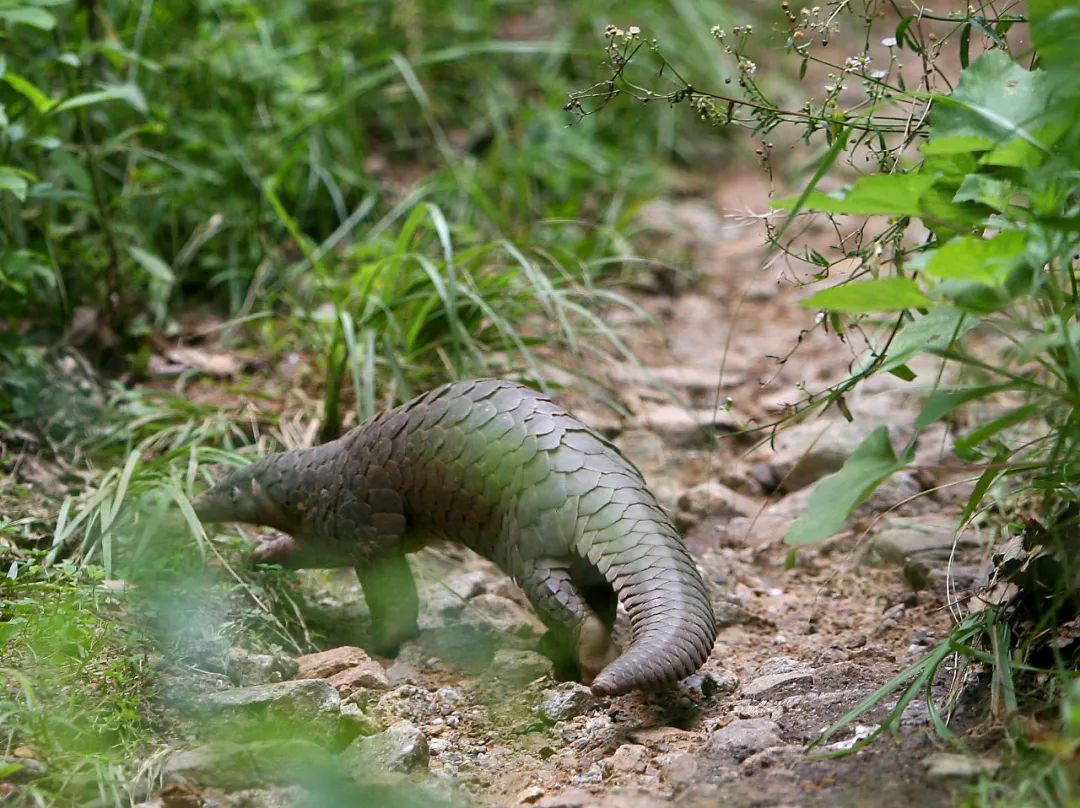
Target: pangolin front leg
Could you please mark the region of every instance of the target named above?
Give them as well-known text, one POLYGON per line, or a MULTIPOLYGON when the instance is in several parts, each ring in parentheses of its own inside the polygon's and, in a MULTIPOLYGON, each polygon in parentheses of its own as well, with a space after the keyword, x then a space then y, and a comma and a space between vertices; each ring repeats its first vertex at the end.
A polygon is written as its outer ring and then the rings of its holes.
POLYGON ((418 622, 419 603, 416 584, 406 556, 402 553, 374 559, 355 568, 370 612, 374 647, 377 653, 387 656, 395 656, 403 642, 414 637, 419 633, 418 622))

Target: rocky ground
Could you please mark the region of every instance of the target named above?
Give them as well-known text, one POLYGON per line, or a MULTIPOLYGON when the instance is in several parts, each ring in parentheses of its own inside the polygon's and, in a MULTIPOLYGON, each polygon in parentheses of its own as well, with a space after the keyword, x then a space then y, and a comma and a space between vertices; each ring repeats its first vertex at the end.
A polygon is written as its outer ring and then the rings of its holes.
MULTIPOLYGON (((227 671, 184 683, 189 708, 207 717, 187 748, 170 752, 146 805, 278 805, 297 801, 342 804, 326 783, 360 782, 370 804, 463 804, 560 806, 875 806, 905 800, 924 805, 951 805, 970 776, 993 761, 954 757, 931 733, 925 702, 912 701, 897 733, 846 759, 822 759, 805 750, 824 728, 942 639, 951 626, 950 605, 975 589, 986 574, 985 537, 969 532, 954 547, 953 520, 969 489, 964 469, 945 453, 945 433, 922 439, 915 470, 892 479, 829 541, 791 555, 782 540, 787 527, 802 511, 814 481, 837 469, 847 453, 875 427, 888 424, 895 446, 910 433, 919 383, 873 382, 847 400, 854 422, 831 410, 776 436, 737 433, 779 418, 809 390, 841 377, 860 348, 814 329, 814 313, 796 308, 792 269, 777 261, 765 269, 760 221, 743 213, 767 209, 757 184, 733 181, 711 200, 657 204, 643 212, 642 224, 665 250, 685 255, 684 272, 661 273, 638 300, 666 329, 667 342, 645 321, 622 315, 617 326, 643 358, 645 367, 613 366, 603 372, 612 398, 566 392, 577 414, 608 434, 639 467, 679 522, 708 580, 722 628, 712 657, 701 672, 671 691, 598 700, 580 684, 554 681, 550 663, 534 650, 542 628, 517 590, 492 566, 455 548, 432 548, 414 557, 423 600, 422 635, 395 659, 373 658, 362 650, 367 625, 363 602, 352 574, 304 573, 313 622, 327 641, 327 651, 297 658, 256 655, 234 648, 227 671), (325 766, 331 751, 336 775, 311 776, 325 766), (396 791, 402 781, 416 785, 413 792, 396 791)), ((895 702, 895 694, 817 751, 839 751, 864 736, 895 702)), ((934 687, 938 695, 955 683, 947 666, 934 687)), ((953 716, 953 728, 963 732, 973 721, 962 711, 953 716)))

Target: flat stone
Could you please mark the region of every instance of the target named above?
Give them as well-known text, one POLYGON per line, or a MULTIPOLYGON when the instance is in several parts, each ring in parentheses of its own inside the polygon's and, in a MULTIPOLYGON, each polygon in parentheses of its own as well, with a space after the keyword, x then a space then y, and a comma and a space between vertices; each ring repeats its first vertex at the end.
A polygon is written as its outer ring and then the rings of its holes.
MULTIPOLYGON (((794 425, 779 431, 772 443, 775 451, 767 444, 754 454, 754 459, 771 464, 782 489, 789 492, 801 489, 838 470, 853 451, 879 424, 864 418, 849 423, 843 420, 814 420, 794 425)), ((891 434, 894 444, 898 439, 898 434, 891 434)))
POLYGON ((648 751, 646 747, 638 744, 622 744, 607 761, 608 767, 614 772, 629 773, 633 772, 644 773, 647 763, 648 751))
POLYGON ((461 617, 461 624, 511 636, 531 638, 540 636, 546 629, 542 622, 529 610, 508 598, 486 593, 472 598, 463 611, 461 617))
POLYGON ((808 672, 791 672, 760 676, 749 683, 743 690, 743 695, 748 698, 759 700, 772 700, 779 699, 797 692, 803 692, 813 684, 813 675, 808 672))
POLYGON ((677 502, 679 510, 699 518, 710 517, 718 518, 751 517, 760 510, 759 504, 751 498, 737 492, 715 481, 708 481, 693 487, 682 494, 677 502))
POLYGON ((755 753, 770 747, 781 745, 780 728, 774 721, 762 718, 736 719, 724 727, 713 732, 706 746, 705 754, 715 760, 738 763, 755 753))
POLYGON ((254 741, 265 737, 269 724, 278 732, 288 732, 291 736, 336 746, 346 744, 356 734, 353 728, 341 720, 341 699, 336 689, 324 679, 307 679, 237 688, 203 695, 193 706, 205 716, 206 731, 212 733, 224 731, 236 742, 254 741))
POLYGON ((578 716, 586 714, 598 706, 599 701, 587 686, 576 682, 564 682, 552 688, 545 690, 538 711, 547 721, 554 722, 568 720, 578 716))
POLYGON ((427 769, 430 754, 426 735, 411 721, 403 720, 393 724, 382 733, 358 739, 341 753, 340 759, 345 769, 358 779, 364 779, 374 772, 409 772, 427 769))
POLYGON ((370 656, 361 648, 353 646, 344 646, 298 657, 296 661, 298 666, 297 679, 326 679, 344 670, 358 666, 371 661, 370 656))
POLYGON ((928 779, 943 780, 974 780, 983 775, 992 775, 1000 769, 1002 765, 1000 761, 991 759, 952 753, 934 753, 923 760, 928 779))
POLYGON ((289 785, 296 782, 317 762, 326 758, 326 752, 313 742, 300 739, 287 739, 240 744, 228 742, 215 743, 173 753, 166 762, 163 773, 166 782, 192 782, 205 786, 231 790, 272 785, 289 785))
POLYGON ((323 679, 301 679, 232 689, 208 694, 202 700, 202 705, 209 710, 228 712, 237 712, 255 710, 270 710, 300 715, 308 713, 338 713, 340 709, 340 697, 334 688, 323 679))
POLYGON ((600 803, 589 792, 579 788, 570 788, 558 794, 545 797, 535 804, 540 808, 581 808, 600 803))
POLYGON ((340 694, 345 695, 359 689, 386 690, 390 688, 390 681, 382 665, 374 660, 368 660, 367 662, 341 671, 329 677, 328 682, 337 689, 340 694))
MULTIPOLYGON (((886 520, 881 530, 873 537, 864 555, 865 562, 877 564, 904 564, 909 557, 947 559, 952 552, 955 523, 947 520, 935 520, 922 517, 893 517, 886 520)), ((975 544, 970 531, 964 531, 959 540, 961 544, 975 544)))
POLYGON ((698 760, 694 755, 684 752, 679 752, 660 757, 657 761, 664 781, 674 786, 684 786, 691 783, 696 779, 698 771, 698 760))
POLYGON ((256 654, 242 648, 234 647, 228 653, 226 660, 226 673, 232 682, 239 686, 247 686, 279 682, 293 678, 298 673, 298 663, 288 656, 268 654, 256 654))
POLYGON ((550 677, 555 673, 552 661, 546 657, 534 651, 510 649, 500 649, 495 653, 492 665, 492 671, 502 682, 524 684, 546 676, 550 677))
POLYGON ((632 428, 648 430, 657 434, 669 445, 679 447, 699 447, 707 444, 710 437, 719 432, 735 432, 740 426, 722 410, 688 408, 672 404, 649 404, 630 421, 632 428))

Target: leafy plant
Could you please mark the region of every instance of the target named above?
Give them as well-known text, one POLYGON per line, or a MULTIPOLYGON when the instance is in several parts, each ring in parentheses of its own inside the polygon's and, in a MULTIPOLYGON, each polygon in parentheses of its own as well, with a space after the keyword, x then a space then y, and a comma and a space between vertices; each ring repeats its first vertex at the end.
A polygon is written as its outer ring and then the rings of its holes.
MULTIPOLYGON (((781 125, 796 125, 807 142, 823 135, 822 156, 801 193, 776 205, 788 215, 769 231, 775 246, 814 265, 816 281, 834 280, 839 262, 854 269, 801 303, 821 312, 820 325, 841 334, 879 324, 881 333, 852 376, 808 398, 803 413, 834 406, 850 420, 845 395, 874 374, 890 373, 906 381, 916 380, 921 355, 939 360, 910 443, 897 451, 884 427, 870 434, 839 471, 817 484, 803 516, 792 524, 786 539, 793 547, 831 536, 882 481, 911 462, 919 432, 976 402, 992 413, 956 438, 953 450, 976 469, 972 492, 959 517, 958 532, 993 509, 1007 519, 1001 530, 1017 539, 1041 574, 1004 563, 998 575, 1021 586, 1020 597, 963 617, 946 642, 841 718, 820 740, 825 740, 895 692, 900 698, 868 742, 897 721, 906 704, 924 690, 934 725, 944 737, 952 738, 931 690, 940 664, 953 654, 990 667, 996 717, 1005 720, 1018 709, 1014 676, 1029 675, 1048 635, 1075 616, 1080 601, 1074 540, 1080 460, 1077 406, 1080 402, 1080 308, 1074 263, 1080 247, 1080 94, 1074 76, 1080 37, 1080 5, 1039 0, 1028 4, 1030 18, 983 3, 943 17, 922 10, 909 14, 889 2, 899 21, 881 42, 888 59, 878 67, 868 49, 838 62, 829 60, 814 40, 829 41, 838 29, 842 6, 795 10, 783 2, 788 50, 799 59, 799 75, 827 70, 826 96, 794 108, 771 98, 755 77, 752 25, 712 31, 731 59, 739 92, 711 92, 684 78, 654 41, 635 29, 608 29, 607 79, 571 97, 570 108, 589 117, 620 96, 692 106, 704 120, 718 126, 743 125, 764 138, 781 125), (827 216, 840 244, 834 259, 800 247, 794 225, 809 211, 827 216), (955 87, 937 61, 949 42, 956 44, 962 69, 955 87), (1016 25, 1029 25, 1034 51, 1010 55, 1009 33, 1016 25), (845 188, 822 191, 844 156, 857 175, 845 188), (907 54, 922 61, 918 86, 908 86, 898 63, 907 54), (645 77, 658 64, 660 78, 645 77)), ((1077 796, 1063 757, 1055 756, 1051 775, 1028 792, 1049 805, 1077 796)), ((1051 670, 1062 679, 1056 698, 1070 691, 1069 659, 1057 652, 1051 670)), ((872 40, 873 15, 867 11, 865 42, 872 40)), ((768 162, 772 145, 766 139, 757 153, 768 162)))

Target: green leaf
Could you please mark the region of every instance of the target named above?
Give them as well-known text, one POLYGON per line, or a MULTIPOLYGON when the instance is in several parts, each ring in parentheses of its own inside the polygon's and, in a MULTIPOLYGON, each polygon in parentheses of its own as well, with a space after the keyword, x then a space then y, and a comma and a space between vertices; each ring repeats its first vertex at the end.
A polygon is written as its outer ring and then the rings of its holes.
POLYGON ((994 144, 1001 144, 1019 138, 1046 152, 1048 148, 1037 139, 1031 130, 1049 123, 1045 106, 1045 74, 1040 71, 1029 72, 1014 62, 1001 50, 992 50, 984 53, 962 73, 955 91, 950 95, 936 95, 930 118, 932 138, 963 136, 982 138, 994 144))
POLYGON ((966 459, 974 459, 974 450, 977 446, 1006 429, 1038 416, 1041 411, 1041 405, 1037 403, 1030 403, 1009 411, 1002 415, 974 429, 956 440, 954 448, 957 455, 966 459))
POLYGON ((944 350, 956 339, 963 335, 978 323, 978 319, 950 306, 935 306, 924 316, 909 322, 900 330, 889 346, 888 355, 878 370, 891 372, 895 368, 903 365, 919 354, 929 352, 944 350))
POLYGON ((33 175, 20 169, 10 166, 0 166, 0 191, 7 191, 11 193, 20 201, 25 201, 27 192, 29 185, 28 180, 34 179, 33 175))
MULTIPOLYGON (((867 175, 862 177, 848 190, 841 194, 826 194, 815 191, 806 196, 803 207, 823 212, 865 215, 917 216, 920 212, 919 198, 931 188, 936 180, 933 176, 914 173, 907 174, 867 175)), ((791 208, 798 199, 790 198, 775 203, 778 208, 791 208)))
POLYGON ((128 250, 133 259, 154 279, 171 285, 175 280, 174 274, 170 267, 158 256, 135 246, 129 246, 128 250))
POLYGON ((29 80, 14 72, 8 71, 3 74, 3 80, 14 90, 29 100, 37 112, 42 113, 48 112, 55 102, 29 80))
POLYGON ((999 211, 1004 211, 1009 205, 1016 193, 1015 186, 1007 180, 994 178, 983 174, 972 173, 965 177, 953 198, 953 202, 962 202, 969 201, 985 205, 999 211))
POLYGON ((928 141, 920 146, 920 151, 925 155, 938 155, 967 154, 977 151, 987 151, 993 147, 993 142, 983 137, 975 135, 957 135, 955 136, 943 136, 933 137, 928 141))
POLYGON ((925 273, 939 278, 975 281, 992 287, 1001 285, 1022 257, 1026 246, 1026 236, 1023 231, 1013 230, 1004 232, 990 239, 973 236, 955 238, 938 249, 922 254, 927 257, 921 268, 925 273))
POLYGON ((907 452, 903 458, 897 457, 890 443, 887 427, 882 426, 874 430, 854 451, 847 459, 840 470, 822 479, 812 491, 803 515, 793 522, 785 537, 785 543, 798 546, 825 539, 835 534, 858 505, 865 501, 880 483, 907 464, 910 458, 907 452))
POLYGON ((972 400, 1016 387, 1013 382, 993 384, 953 390, 941 390, 933 392, 927 399, 915 425, 918 430, 922 430, 945 416, 957 407, 972 400))
POLYGON ((1042 61, 1050 65, 1063 67, 1070 73, 1075 73, 1075 60, 1080 44, 1080 4, 1058 0, 1027 0, 1031 21, 1031 34, 1042 61))
POLYGON ((8 9, 0 8, 0 21, 6 22, 12 25, 20 24, 46 31, 52 30, 55 26, 56 20, 54 16, 43 9, 30 6, 23 6, 8 9))
POLYGON ((123 101, 139 112, 146 113, 147 107, 145 99, 136 85, 125 82, 125 84, 109 85, 100 90, 76 95, 66 99, 55 106, 52 112, 60 112, 112 101, 123 101))
POLYGON ((931 301, 922 293, 910 278, 892 277, 844 283, 821 291, 800 302, 801 307, 851 313, 887 312, 927 306, 931 301))

